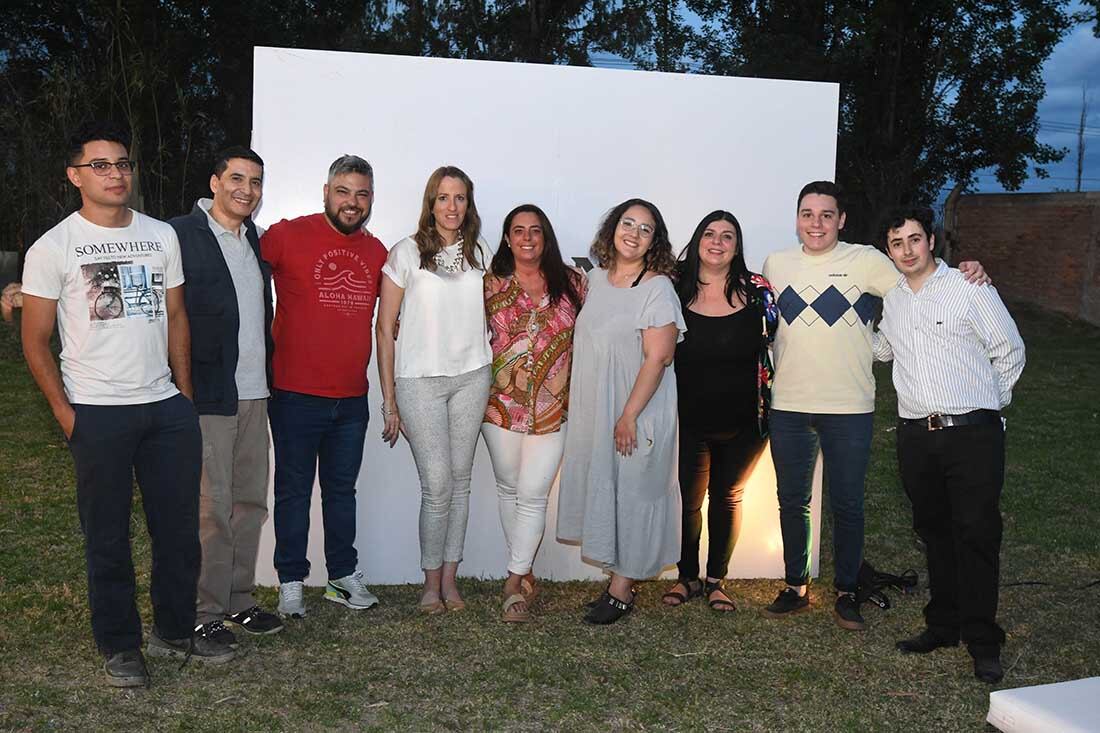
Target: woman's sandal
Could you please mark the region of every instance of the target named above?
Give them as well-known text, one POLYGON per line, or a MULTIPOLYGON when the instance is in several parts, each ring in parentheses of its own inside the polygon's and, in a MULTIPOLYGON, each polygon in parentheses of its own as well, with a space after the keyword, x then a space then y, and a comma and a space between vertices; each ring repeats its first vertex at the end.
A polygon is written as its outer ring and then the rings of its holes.
POLYGON ((451 599, 443 598, 441 602, 445 605, 447 612, 456 612, 464 610, 466 607, 466 603, 460 599, 451 599))
POLYGON ((517 593, 509 596, 504 601, 502 611, 502 621, 506 623, 523 623, 531 621, 531 615, 529 610, 516 610, 515 606, 519 604, 527 604, 527 599, 522 593, 517 593))
MULTIPOLYGON (((610 588, 610 582, 608 582, 604 589, 598 597, 584 604, 584 608, 587 610, 593 609, 604 602, 604 596, 609 594, 610 588)), ((632 597, 637 595, 638 590, 636 586, 632 586, 631 589, 632 597)))
POLYGON ((445 613, 447 610, 442 600, 435 600, 437 601, 426 603, 419 603, 418 608, 419 612, 428 615, 437 615, 445 613))
POLYGON ((528 603, 534 600, 539 594, 541 589, 537 582, 536 582, 525 577, 520 580, 521 592, 528 603))
POLYGON ((662 601, 666 606, 677 607, 692 599, 702 595, 704 586, 700 578, 688 578, 682 577, 677 579, 676 585, 662 596, 662 601), (676 586, 683 586, 687 592, 686 594, 682 592, 675 590, 676 586))
POLYGON ((608 590, 604 592, 584 616, 584 621, 589 624, 600 625, 606 625, 614 623, 630 613, 634 608, 634 601, 637 593, 632 591, 632 596, 630 602, 624 602, 612 596, 608 590))
POLYGON ((707 597, 708 606, 713 610, 720 613, 725 613, 737 611, 737 606, 724 590, 722 580, 712 582, 708 580, 704 585, 703 592, 707 597), (712 599, 711 595, 716 591, 721 593, 725 597, 712 599))

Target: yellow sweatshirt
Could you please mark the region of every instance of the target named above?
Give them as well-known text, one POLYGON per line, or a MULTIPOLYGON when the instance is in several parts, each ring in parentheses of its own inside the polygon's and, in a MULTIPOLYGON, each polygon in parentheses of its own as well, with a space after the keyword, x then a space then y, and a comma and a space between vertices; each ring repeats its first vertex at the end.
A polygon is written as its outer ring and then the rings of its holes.
POLYGON ((890 259, 873 247, 840 242, 827 254, 815 256, 805 254, 800 247, 773 253, 764 261, 763 274, 775 290, 781 315, 774 346, 775 375, 772 407, 779 410, 810 413, 853 414, 872 412, 874 408, 874 381, 872 373, 872 324, 882 298, 899 281, 899 274, 890 259))

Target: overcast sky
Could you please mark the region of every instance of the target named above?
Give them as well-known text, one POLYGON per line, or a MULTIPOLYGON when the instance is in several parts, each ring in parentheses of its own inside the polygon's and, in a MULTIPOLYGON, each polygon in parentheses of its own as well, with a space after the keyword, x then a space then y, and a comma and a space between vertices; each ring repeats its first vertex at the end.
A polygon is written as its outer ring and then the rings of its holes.
MULTIPOLYGON (((1040 122, 1040 142, 1069 150, 1060 163, 1047 167, 1051 178, 1043 179, 1031 177, 1021 189, 1022 193, 1061 190, 1073 191, 1076 185, 1077 129, 1080 120, 1083 85, 1089 85, 1085 95, 1091 99, 1086 124, 1085 155, 1082 176, 1082 190, 1100 190, 1100 39, 1093 35, 1091 25, 1081 25, 1071 30, 1043 66, 1047 92, 1039 108, 1040 122)), ((1003 191, 990 172, 979 176, 977 191, 1003 191)))

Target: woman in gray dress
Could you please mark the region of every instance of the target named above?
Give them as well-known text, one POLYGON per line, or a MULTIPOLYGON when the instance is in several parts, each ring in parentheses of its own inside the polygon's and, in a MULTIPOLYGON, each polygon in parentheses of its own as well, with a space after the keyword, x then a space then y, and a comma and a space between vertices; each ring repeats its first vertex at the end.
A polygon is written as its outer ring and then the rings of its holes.
POLYGON ((589 294, 575 325, 570 394, 570 420, 561 472, 557 533, 560 540, 580 543, 583 557, 604 567, 612 577, 606 590, 589 608, 584 621, 597 624, 611 624, 634 609, 634 580, 652 577, 679 558, 681 501, 676 469, 677 391, 671 368, 677 342, 686 331, 677 294, 668 276, 676 267, 666 226, 656 206, 642 199, 630 199, 612 209, 601 225, 590 252, 598 265, 589 275, 589 294))

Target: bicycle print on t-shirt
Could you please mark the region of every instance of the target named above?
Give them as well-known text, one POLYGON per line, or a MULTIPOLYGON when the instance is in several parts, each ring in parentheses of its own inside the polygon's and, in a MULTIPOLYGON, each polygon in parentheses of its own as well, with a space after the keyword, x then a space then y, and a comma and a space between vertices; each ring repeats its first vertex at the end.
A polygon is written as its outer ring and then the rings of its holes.
POLYGON ((164 314, 164 296, 165 284, 163 268, 136 263, 129 261, 104 262, 82 265, 81 270, 86 286, 85 291, 89 307, 89 314, 93 327, 98 322, 126 318, 143 318, 151 321, 160 319, 164 314))

